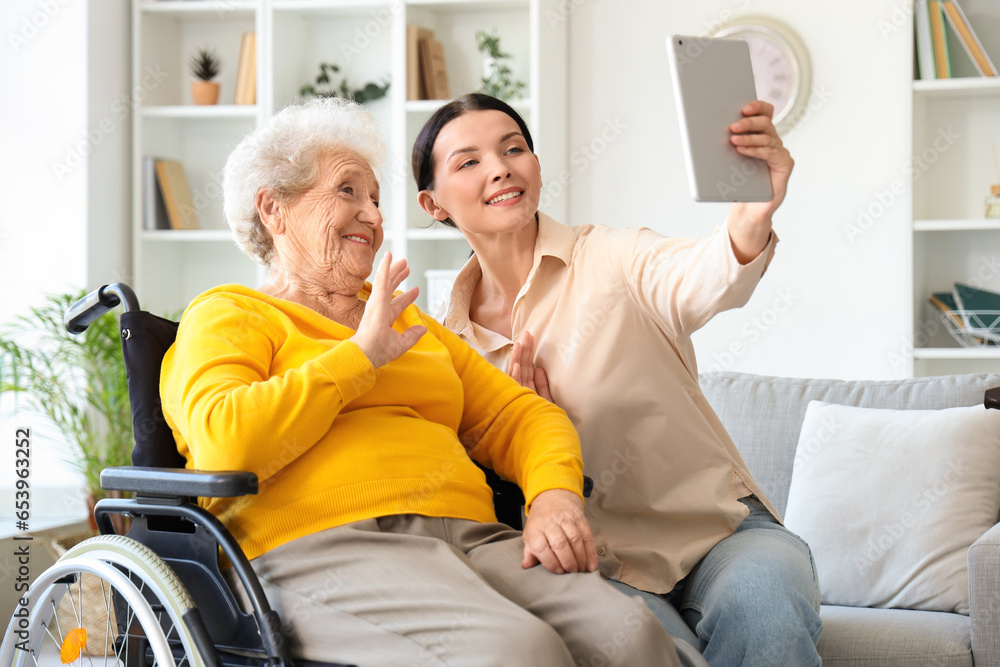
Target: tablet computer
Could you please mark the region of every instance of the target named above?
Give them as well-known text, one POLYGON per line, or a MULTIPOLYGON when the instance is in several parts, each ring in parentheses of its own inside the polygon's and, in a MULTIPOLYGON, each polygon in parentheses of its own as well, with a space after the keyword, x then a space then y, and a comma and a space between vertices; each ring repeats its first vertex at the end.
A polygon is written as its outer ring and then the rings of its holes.
POLYGON ((740 111, 746 104, 757 99, 748 45, 743 40, 697 36, 671 35, 667 40, 668 54, 673 77, 673 85, 680 123, 682 142, 692 198, 700 202, 745 202, 770 201, 773 197, 768 166, 765 161, 740 154, 732 143, 729 125, 745 116, 740 111))

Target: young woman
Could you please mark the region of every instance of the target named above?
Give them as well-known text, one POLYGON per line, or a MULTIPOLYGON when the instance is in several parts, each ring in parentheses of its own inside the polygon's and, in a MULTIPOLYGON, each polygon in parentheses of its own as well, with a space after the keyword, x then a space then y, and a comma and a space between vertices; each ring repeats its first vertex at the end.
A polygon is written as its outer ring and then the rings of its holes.
POLYGON ((595 480, 595 491, 586 508, 598 549, 600 572, 618 588, 643 597, 670 631, 699 647, 712 665, 820 665, 815 645, 820 633, 818 585, 808 545, 781 525, 776 511, 752 478, 737 449, 700 390, 690 335, 718 312, 745 304, 771 259, 776 241, 770 219, 784 198, 793 161, 774 129, 769 104, 757 100, 743 109, 744 118, 730 126, 732 142, 740 153, 768 162, 774 195, 771 202, 733 205, 728 220, 707 240, 671 239, 647 229, 621 229, 585 224, 566 226, 539 212, 540 168, 526 124, 509 105, 485 95, 468 95, 443 106, 424 126, 413 149, 412 164, 422 208, 435 219, 460 229, 474 250, 453 289, 443 323, 517 379, 566 410, 580 433, 586 473, 595 480))

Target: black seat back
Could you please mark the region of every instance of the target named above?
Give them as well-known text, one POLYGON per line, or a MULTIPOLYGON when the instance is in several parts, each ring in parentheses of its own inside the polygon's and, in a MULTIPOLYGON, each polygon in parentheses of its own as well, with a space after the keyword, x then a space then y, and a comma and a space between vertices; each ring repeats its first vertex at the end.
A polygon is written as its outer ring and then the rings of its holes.
POLYGON ((132 457, 133 465, 155 467, 185 467, 185 460, 177 450, 173 435, 164 418, 159 392, 160 370, 164 355, 176 338, 178 323, 141 310, 133 310, 122 313, 120 320, 123 356, 127 375, 135 441, 132 457))

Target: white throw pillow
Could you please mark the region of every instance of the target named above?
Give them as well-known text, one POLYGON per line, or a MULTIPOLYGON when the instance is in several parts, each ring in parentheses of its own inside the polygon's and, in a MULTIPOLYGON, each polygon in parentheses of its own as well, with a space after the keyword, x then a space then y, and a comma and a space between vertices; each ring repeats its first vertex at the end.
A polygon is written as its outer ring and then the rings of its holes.
POLYGON ((785 517, 786 526, 808 542, 815 558, 823 604, 929 610, 969 613, 967 554, 970 546, 997 521, 1000 502, 1000 411, 977 406, 936 410, 898 410, 863 408, 813 401, 808 405, 797 448, 785 517))

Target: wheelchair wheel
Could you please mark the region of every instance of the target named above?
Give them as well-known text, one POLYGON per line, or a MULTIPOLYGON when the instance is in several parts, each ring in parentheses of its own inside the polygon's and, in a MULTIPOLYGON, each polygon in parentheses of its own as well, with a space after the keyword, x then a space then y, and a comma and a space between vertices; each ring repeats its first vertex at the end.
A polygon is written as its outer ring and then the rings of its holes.
POLYGON ((89 539, 72 548, 58 560, 54 566, 40 575, 26 594, 28 605, 15 611, 0 649, 0 667, 67 664, 181 667, 204 667, 204 662, 182 617, 193 605, 191 598, 171 569, 150 549, 126 537, 105 535, 89 539))

